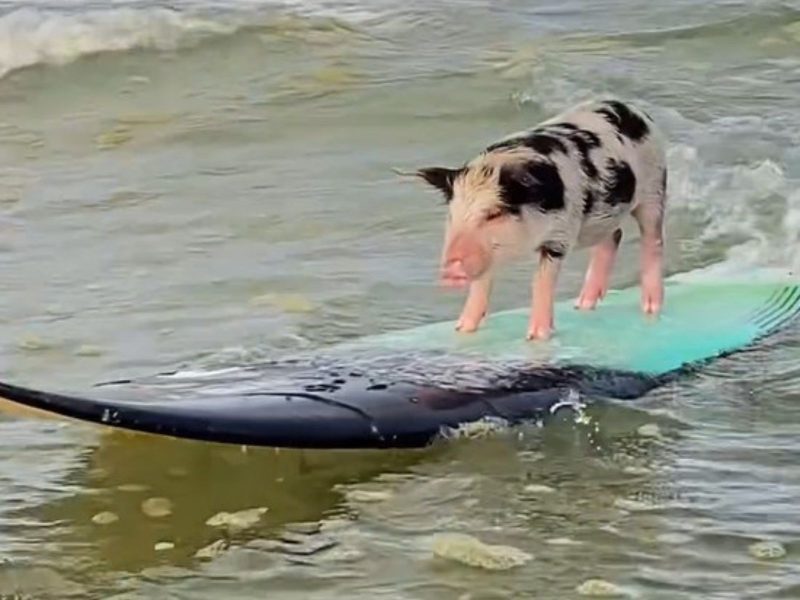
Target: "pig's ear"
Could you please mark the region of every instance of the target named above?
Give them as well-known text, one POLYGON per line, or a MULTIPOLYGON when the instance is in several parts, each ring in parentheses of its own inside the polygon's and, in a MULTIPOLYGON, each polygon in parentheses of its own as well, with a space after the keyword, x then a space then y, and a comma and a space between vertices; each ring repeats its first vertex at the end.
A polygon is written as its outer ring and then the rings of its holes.
POLYGON ((448 200, 452 198, 453 194, 453 185, 456 178, 462 171, 462 169, 454 169, 443 167, 427 167, 416 170, 416 175, 424 180, 428 183, 442 192, 448 200))

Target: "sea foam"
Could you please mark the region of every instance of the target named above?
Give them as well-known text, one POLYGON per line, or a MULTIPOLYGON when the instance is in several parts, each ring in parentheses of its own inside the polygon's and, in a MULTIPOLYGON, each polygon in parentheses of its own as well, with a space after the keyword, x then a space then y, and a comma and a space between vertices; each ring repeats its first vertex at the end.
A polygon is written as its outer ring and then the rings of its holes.
POLYGON ((232 34, 247 23, 242 15, 221 15, 207 16, 195 15, 168 8, 150 7, 146 8, 128 7, 98 9, 76 12, 28 7, 16 9, 0 16, 0 78, 18 69, 39 64, 63 65, 86 55, 135 49, 171 50, 194 43, 206 36, 232 34))

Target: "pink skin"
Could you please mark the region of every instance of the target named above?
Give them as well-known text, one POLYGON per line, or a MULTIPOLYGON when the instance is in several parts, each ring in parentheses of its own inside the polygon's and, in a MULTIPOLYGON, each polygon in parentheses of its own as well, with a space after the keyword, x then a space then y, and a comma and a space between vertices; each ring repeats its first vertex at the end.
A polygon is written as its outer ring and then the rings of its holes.
MULTIPOLYGON (((489 226, 482 224, 476 229, 470 229, 456 233, 447 242, 443 253, 441 279, 443 285, 453 288, 469 287, 467 297, 455 330, 465 333, 476 332, 487 313, 493 278, 492 266, 495 261, 491 251, 487 248, 490 231, 489 226)), ((533 284, 533 301, 531 307, 527 339, 549 339, 553 330, 553 308, 555 297, 555 288, 562 261, 558 259, 553 259, 543 254, 533 284)))
POLYGON ((492 283, 491 273, 487 273, 470 283, 468 295, 460 317, 456 326, 456 330, 465 333, 470 333, 477 330, 488 312, 489 298, 491 293, 492 283))
POLYGON ((592 247, 590 261, 582 289, 575 307, 582 310, 593 310, 598 302, 606 295, 609 285, 610 276, 612 272, 622 235, 621 230, 617 230, 613 235, 592 247))
POLYGON ((552 336, 554 325, 554 307, 556 282, 561 268, 562 260, 554 259, 542 254, 540 258, 538 269, 533 282, 533 296, 527 336, 527 340, 547 340, 552 336))
POLYGON ((456 330, 466 333, 473 332, 477 330, 488 311, 488 305, 492 287, 492 256, 488 246, 486 225, 480 225, 476 228, 465 229, 455 234, 446 243, 442 260, 441 282, 445 287, 456 288, 469 287, 467 298, 456 326, 456 330))
POLYGON ((445 250, 441 275, 442 284, 448 287, 460 288, 466 286, 469 282, 478 278, 487 270, 491 258, 481 234, 476 231, 469 230, 457 232, 448 242, 445 250))
MULTIPOLYGON (((468 333, 476 331, 487 314, 492 286, 494 265, 498 261, 489 241, 495 236, 503 240, 502 220, 465 227, 451 236, 449 229, 442 259, 441 282, 447 287, 462 289, 468 286, 468 294, 456 327, 458 331, 468 333)), ((663 303, 663 245, 660 215, 652 220, 637 214, 642 233, 640 262, 641 266, 642 312, 653 316, 659 312, 663 303)), ((546 340, 551 338, 554 330, 554 308, 556 284, 563 260, 542 254, 532 286, 532 297, 527 340, 546 340)), ((605 296, 621 239, 621 231, 619 230, 592 248, 590 262, 581 292, 576 304, 578 309, 591 310, 605 296)))
POLYGON ((662 308, 664 294, 663 283, 663 241, 659 236, 643 237, 640 260, 641 276, 641 304, 643 313, 653 315, 658 314, 662 308))
POLYGON ((641 308, 644 313, 650 315, 657 315, 662 308, 664 296, 663 279, 663 210, 660 203, 643 204, 632 213, 639 225, 641 236, 640 264, 641 308))
MULTIPOLYGON (((664 293, 663 282, 663 239, 660 225, 657 220, 655 226, 648 226, 648 220, 643 220, 641 226, 640 280, 641 290, 641 310, 648 315, 658 315, 663 304, 664 293)), ((576 304, 576 308, 584 310, 594 309, 598 301, 604 297, 607 292, 610 277, 619 245, 620 238, 611 237, 601 242, 592 248, 590 262, 582 290, 576 304)))

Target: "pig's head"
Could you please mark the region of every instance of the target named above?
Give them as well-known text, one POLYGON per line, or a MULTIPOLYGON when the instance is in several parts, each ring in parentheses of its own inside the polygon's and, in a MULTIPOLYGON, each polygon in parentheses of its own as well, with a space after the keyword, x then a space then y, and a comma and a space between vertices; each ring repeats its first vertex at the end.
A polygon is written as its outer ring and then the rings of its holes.
POLYGON ((513 155, 489 152, 482 155, 460 168, 432 167, 418 169, 416 174, 443 194, 448 210, 441 264, 441 283, 449 287, 461 287, 482 276, 497 263, 511 258, 519 253, 529 236, 529 230, 523 212, 525 201, 533 191, 530 187, 530 175, 523 162, 513 155))

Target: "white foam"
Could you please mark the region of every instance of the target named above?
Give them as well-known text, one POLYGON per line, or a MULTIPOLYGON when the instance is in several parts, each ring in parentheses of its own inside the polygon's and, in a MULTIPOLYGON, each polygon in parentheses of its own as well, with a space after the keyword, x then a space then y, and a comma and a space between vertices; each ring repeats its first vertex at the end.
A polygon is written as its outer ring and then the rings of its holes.
POLYGON ((171 7, 155 6, 149 1, 120 3, 114 0, 104 3, 89 4, 62 0, 45 4, 27 0, 18 2, 18 7, 0 14, 0 78, 17 69, 40 64, 63 65, 86 55, 140 49, 173 50, 193 44, 206 37, 232 34, 244 28, 266 23, 278 13, 308 18, 333 18, 352 24, 361 23, 378 15, 369 3, 338 3, 321 0, 239 0, 218 3, 214 0, 186 1, 177 0, 171 7))
POLYGON ((85 55, 142 48, 166 50, 175 49, 202 36, 228 34, 236 31, 244 22, 230 17, 205 18, 166 8, 116 8, 69 12, 27 7, 14 10, 0 17, 0 77, 17 69, 38 64, 65 64, 85 55))
MULTIPOLYGON (((727 164, 712 163, 698 147, 684 143, 671 145, 668 152, 670 172, 669 211, 690 210, 695 216, 690 220, 705 223, 693 239, 683 240, 674 243, 703 245, 721 243, 728 247, 722 261, 686 274, 690 277, 716 277, 725 278, 749 276, 774 280, 795 277, 800 266, 800 193, 793 189, 794 183, 785 173, 783 165, 769 158, 755 157, 749 163, 727 164), (780 226, 776 227, 773 219, 767 216, 776 213, 783 215, 780 226), (786 207, 781 206, 785 197, 786 207)), ((753 123, 742 121, 742 125, 752 129, 753 123)), ((702 134, 709 137, 709 130, 703 130, 702 134)))
POLYGON ((783 257, 787 263, 789 268, 795 273, 800 272, 800 190, 796 190, 788 196, 787 201, 786 212, 782 222, 783 227, 782 232, 784 236, 783 253, 783 257))
MULTIPOLYGON (((667 139, 667 156, 669 171, 669 194, 667 212, 680 222, 680 228, 667 227, 667 243, 680 246, 685 256, 707 249, 718 249, 719 257, 715 264, 698 268, 675 279, 751 277, 773 281, 788 279, 797 281, 800 268, 800 194, 793 165, 800 165, 797 133, 780 117, 759 114, 724 116, 698 121, 667 105, 655 105, 638 98, 637 103, 652 115, 667 139), (686 231, 687 222, 692 230, 686 231)), ((538 87, 517 94, 517 101, 536 104, 546 113, 554 113, 568 105, 596 96, 592 84, 548 72, 547 67, 539 64, 532 67, 533 75, 548 79, 547 94, 542 93, 538 87)))

